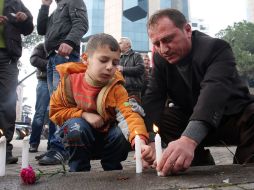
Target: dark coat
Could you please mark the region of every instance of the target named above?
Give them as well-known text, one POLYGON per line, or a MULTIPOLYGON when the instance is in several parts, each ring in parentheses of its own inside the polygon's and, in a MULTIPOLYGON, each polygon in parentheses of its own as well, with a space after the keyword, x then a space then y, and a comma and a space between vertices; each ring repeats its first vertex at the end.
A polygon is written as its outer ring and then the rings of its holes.
POLYGON ((22 43, 21 34, 25 35, 25 36, 30 34, 33 30, 34 26, 33 25, 33 18, 30 12, 24 5, 21 0, 5 0, 4 5, 3 15, 8 17, 8 22, 5 23, 4 28, 4 35, 6 46, 8 53, 12 58, 17 60, 22 54, 22 43), (12 16, 11 13, 16 13, 19 12, 23 12, 29 17, 23 22, 17 22, 15 17, 12 16))
POLYGON ((121 55, 120 64, 122 67, 123 65, 123 70, 122 74, 123 74, 125 80, 125 84, 124 85, 127 90, 137 90, 141 92, 142 87, 143 89, 144 83, 144 73, 145 71, 144 62, 140 54, 136 52, 134 52, 131 48, 129 51, 121 55))
POLYGON ((241 112, 246 106, 248 104, 254 100, 250 94, 246 85, 241 80, 237 72, 235 60, 233 53, 228 43, 222 40, 211 37, 195 30, 192 35, 192 52, 183 60, 182 60, 177 64, 170 64, 156 52, 154 56, 154 68, 151 80, 149 81, 148 90, 146 91, 146 95, 143 101, 146 114, 146 124, 150 127, 159 116, 164 107, 167 97, 169 97, 176 106, 180 107, 183 112, 186 113, 190 120, 198 120, 203 121, 213 127, 218 127, 223 116, 228 115, 232 115, 241 112))
POLYGON ((37 79, 43 80, 47 80, 47 65, 48 61, 47 58, 47 54, 43 43, 39 43, 34 49, 31 55, 30 60, 31 65, 37 68, 37 72, 36 73, 37 79))
POLYGON ((74 52, 79 54, 80 48, 80 43, 81 39, 85 34, 88 30, 88 23, 87 10, 83 0, 59 0, 57 3, 57 7, 55 11, 49 16, 49 6, 42 5, 38 15, 37 22, 37 30, 39 35, 45 35, 45 47, 48 53, 50 53, 55 50, 57 50, 61 43, 66 43, 74 48, 74 52))

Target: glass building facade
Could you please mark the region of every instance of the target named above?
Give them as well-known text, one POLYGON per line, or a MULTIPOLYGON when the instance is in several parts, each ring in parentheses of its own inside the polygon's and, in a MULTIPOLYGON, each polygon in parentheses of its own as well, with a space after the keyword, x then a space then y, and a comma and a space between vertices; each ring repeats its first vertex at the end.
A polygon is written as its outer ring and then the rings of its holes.
POLYGON ((146 24, 148 17, 151 13, 149 7, 149 2, 157 5, 158 9, 169 8, 175 8, 183 12, 187 19, 189 19, 189 4, 188 0, 109 0, 83 0, 86 4, 88 12, 89 26, 89 30, 84 37, 89 36, 93 34, 104 32, 108 33, 117 38, 122 37, 127 37, 131 39, 132 43, 132 47, 135 51, 142 52, 149 52, 149 41, 147 33, 146 24), (105 17, 106 14, 109 17, 105 17), (114 7, 113 3, 116 4, 114 7), (114 17, 111 15, 115 15, 114 17))
POLYGON ((102 33, 104 30, 104 1, 106 0, 84 0, 85 4, 86 4, 88 16, 89 22, 89 29, 85 36, 89 36, 93 34, 100 33, 102 33))

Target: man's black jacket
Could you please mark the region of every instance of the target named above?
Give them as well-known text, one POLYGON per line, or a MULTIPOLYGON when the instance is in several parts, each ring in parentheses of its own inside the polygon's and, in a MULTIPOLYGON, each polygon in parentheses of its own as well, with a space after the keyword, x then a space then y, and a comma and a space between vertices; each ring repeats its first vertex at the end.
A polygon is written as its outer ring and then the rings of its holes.
POLYGON ((195 120, 202 121, 213 127, 217 127, 224 115, 232 115, 241 112, 245 107, 248 104, 254 100, 245 84, 240 79, 236 69, 235 59, 232 51, 228 43, 222 40, 211 37, 195 30, 192 35, 192 48, 191 53, 177 64, 170 64, 156 52, 154 56, 154 68, 152 76, 147 89, 145 98, 143 100, 143 104, 146 114, 146 123, 151 131, 151 124, 158 119, 164 107, 167 96, 171 99, 176 106, 180 107, 182 111, 186 113, 190 120, 195 120))

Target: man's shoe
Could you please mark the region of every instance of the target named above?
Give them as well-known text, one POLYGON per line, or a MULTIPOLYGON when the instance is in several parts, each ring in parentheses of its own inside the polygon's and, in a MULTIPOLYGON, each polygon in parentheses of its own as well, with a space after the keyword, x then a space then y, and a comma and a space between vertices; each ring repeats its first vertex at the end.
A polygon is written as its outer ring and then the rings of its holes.
POLYGON ((11 155, 9 156, 5 155, 7 156, 6 159, 6 164, 16 164, 18 161, 18 157, 15 157, 11 155))
POLYGON ((33 153, 38 152, 38 144, 30 144, 29 152, 33 153))
POLYGON ((64 163, 64 165, 67 160, 68 160, 67 156, 62 155, 61 153, 55 150, 48 150, 50 151, 46 152, 44 156, 40 159, 39 160, 39 165, 56 165, 64 163))
POLYGON ((42 158, 47 154, 45 153, 35 156, 36 161, 37 160, 40 160, 42 158))
POLYGON ((215 162, 212 155, 211 154, 209 149, 200 149, 195 151, 195 155, 193 160, 191 166, 200 166, 215 165, 215 162))

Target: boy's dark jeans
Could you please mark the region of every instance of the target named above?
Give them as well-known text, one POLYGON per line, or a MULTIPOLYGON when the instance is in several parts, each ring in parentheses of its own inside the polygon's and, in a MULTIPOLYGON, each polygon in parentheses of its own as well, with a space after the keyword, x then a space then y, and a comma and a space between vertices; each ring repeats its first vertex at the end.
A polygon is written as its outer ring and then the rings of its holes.
POLYGON ((101 159, 101 164, 104 170, 121 170, 122 168, 121 162, 127 159, 128 153, 130 149, 130 143, 126 140, 119 127, 111 127, 107 133, 103 133, 99 132, 90 126, 84 119, 80 118, 73 118, 66 121, 62 127, 64 131, 65 135, 65 144, 69 153, 70 157, 69 162, 70 172, 90 171, 91 167, 90 162, 91 159, 101 159))

